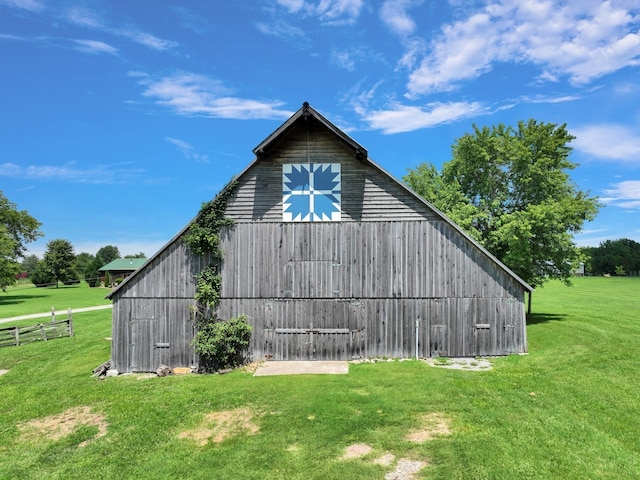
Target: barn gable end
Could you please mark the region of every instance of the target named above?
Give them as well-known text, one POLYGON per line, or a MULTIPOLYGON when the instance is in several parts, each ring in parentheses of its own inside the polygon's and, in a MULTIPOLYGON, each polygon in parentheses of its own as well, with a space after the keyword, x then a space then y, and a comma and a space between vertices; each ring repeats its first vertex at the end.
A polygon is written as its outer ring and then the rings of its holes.
MULTIPOLYGON (((406 357, 500 355, 526 352, 524 292, 532 289, 438 211, 371 161, 366 150, 306 104, 254 150, 257 158, 239 176, 225 213, 236 222, 222 232, 222 297, 219 309, 221 319, 247 314, 254 328, 251 347, 253 360, 344 359, 379 357, 406 357), (291 221, 292 215, 286 216, 289 172, 304 169, 322 168, 336 178, 327 197, 339 207, 338 222, 320 214, 315 221, 291 221)), ((190 307, 195 293, 193 275, 208 264, 208 259, 193 255, 181 240, 189 224, 109 296, 114 300, 112 362, 118 371, 153 371, 160 362, 174 367, 196 365, 197 359, 190 344, 195 331, 190 307)), ((314 187, 305 186, 307 195, 314 187)))

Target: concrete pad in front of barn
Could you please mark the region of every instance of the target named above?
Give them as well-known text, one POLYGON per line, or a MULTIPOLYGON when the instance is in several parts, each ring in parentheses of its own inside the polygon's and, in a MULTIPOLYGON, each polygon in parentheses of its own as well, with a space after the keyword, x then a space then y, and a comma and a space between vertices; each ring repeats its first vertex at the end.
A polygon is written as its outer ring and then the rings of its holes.
POLYGON ((294 375, 313 374, 349 374, 348 362, 344 361, 269 361, 260 365, 254 373, 254 376, 294 375))

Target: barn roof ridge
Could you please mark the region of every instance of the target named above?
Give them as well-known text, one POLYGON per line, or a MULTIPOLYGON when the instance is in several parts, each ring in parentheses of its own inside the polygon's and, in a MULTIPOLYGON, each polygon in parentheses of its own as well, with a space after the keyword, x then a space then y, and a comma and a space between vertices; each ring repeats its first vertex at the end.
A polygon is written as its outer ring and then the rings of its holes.
POLYGON ((357 158, 364 161, 368 158, 368 153, 366 149, 316 110, 305 101, 302 107, 254 148, 253 152, 258 159, 265 155, 272 146, 280 139, 286 135, 300 120, 308 121, 309 117, 313 117, 326 128, 354 150, 357 158))
MULTIPOLYGON (((369 157, 366 149, 328 120, 306 102, 304 102, 302 107, 254 148, 253 152, 256 157, 239 174, 234 176, 218 193, 215 198, 232 182, 239 180, 260 161, 275 143, 289 132, 297 122, 307 120, 309 116, 313 117, 353 149, 357 158, 376 169, 433 211, 439 217, 470 242, 499 267, 512 277, 530 293, 535 289, 531 286, 468 234, 445 214, 374 161, 369 157)), ((154 254, 149 257, 135 272, 128 277, 105 297, 111 299, 115 293, 125 286, 149 264, 185 233, 198 216, 196 215, 162 247, 154 254)))

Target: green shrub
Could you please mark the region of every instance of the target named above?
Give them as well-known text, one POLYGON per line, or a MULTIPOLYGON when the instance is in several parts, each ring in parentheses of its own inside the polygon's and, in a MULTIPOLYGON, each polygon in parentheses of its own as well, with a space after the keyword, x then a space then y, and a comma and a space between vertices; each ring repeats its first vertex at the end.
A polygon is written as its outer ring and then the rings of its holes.
POLYGON ((228 368, 234 368, 246 362, 246 353, 249 346, 252 328, 248 323, 246 314, 227 320, 217 319, 201 323, 194 339, 195 352, 201 357, 200 367, 202 371, 209 373, 228 368))

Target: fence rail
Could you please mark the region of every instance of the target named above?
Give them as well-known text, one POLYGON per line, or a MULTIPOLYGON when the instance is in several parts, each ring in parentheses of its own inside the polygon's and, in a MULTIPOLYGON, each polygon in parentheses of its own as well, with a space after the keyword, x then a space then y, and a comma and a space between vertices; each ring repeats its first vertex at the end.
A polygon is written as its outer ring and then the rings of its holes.
POLYGON ((68 310, 68 318, 61 320, 56 320, 55 313, 52 308, 52 318, 51 322, 21 327, 17 326, 0 328, 0 347, 21 345, 37 341, 47 341, 51 339, 63 337, 69 337, 74 336, 71 309, 68 310))

